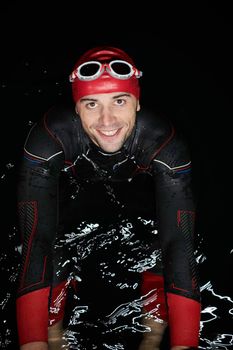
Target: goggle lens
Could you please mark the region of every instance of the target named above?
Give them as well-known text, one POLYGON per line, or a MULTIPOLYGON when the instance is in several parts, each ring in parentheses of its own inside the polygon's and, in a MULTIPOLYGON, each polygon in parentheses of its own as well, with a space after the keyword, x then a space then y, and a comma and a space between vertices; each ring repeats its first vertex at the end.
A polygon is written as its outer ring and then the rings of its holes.
POLYGON ((90 77, 94 76, 98 72, 100 68, 100 64, 93 62, 92 63, 88 63, 81 66, 80 67, 78 71, 78 74, 83 77, 90 77))
POLYGON ((117 74, 122 75, 127 75, 127 76, 132 73, 132 68, 128 64, 121 62, 114 62, 110 63, 110 66, 113 71, 117 74))

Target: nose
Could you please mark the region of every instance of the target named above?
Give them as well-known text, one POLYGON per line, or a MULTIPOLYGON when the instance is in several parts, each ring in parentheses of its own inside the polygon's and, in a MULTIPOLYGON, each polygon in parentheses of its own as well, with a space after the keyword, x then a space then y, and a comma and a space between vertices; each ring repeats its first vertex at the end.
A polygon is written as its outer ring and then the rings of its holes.
POLYGON ((109 107, 103 106, 100 113, 99 123, 103 126, 111 126, 115 123, 116 119, 113 113, 109 107))

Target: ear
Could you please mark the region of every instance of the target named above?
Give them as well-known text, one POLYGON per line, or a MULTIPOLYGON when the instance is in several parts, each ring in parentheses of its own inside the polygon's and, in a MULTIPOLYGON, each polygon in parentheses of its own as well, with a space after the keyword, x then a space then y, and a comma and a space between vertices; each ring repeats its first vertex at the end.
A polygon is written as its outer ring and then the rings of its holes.
POLYGON ((139 100, 137 102, 137 112, 140 111, 141 108, 139 100))
POLYGON ((78 103, 76 103, 75 106, 75 111, 78 116, 79 116, 78 107, 78 103))

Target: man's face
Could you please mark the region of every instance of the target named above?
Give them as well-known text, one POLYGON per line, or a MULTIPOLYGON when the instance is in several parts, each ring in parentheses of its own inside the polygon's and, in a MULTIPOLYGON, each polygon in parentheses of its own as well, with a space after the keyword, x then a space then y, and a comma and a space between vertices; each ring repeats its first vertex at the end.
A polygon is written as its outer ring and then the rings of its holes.
POLYGON ((89 95, 82 98, 76 103, 76 112, 80 117, 83 128, 92 141, 104 151, 109 152, 116 152, 121 148, 125 141, 131 133, 135 124, 136 116, 136 112, 140 110, 140 106, 138 100, 132 94, 121 92, 109 93, 89 95))

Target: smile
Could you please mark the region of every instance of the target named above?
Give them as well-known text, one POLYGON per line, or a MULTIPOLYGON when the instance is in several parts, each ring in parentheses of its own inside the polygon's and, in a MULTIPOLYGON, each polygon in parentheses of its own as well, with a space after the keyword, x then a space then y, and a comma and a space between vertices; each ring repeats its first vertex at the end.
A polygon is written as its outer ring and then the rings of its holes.
POLYGON ((105 136, 107 136, 111 137, 116 135, 121 129, 120 127, 120 129, 108 130, 97 130, 99 133, 105 136))

